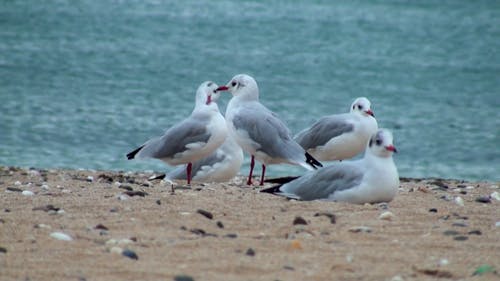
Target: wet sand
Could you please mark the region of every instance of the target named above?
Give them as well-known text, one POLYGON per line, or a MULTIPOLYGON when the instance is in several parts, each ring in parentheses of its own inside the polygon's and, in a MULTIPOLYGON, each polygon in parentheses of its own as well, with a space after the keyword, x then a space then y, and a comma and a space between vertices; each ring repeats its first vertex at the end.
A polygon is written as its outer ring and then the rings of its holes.
POLYGON ((101 171, 38 170, 0 167, 0 280, 281 280, 500 280, 500 202, 489 195, 499 191, 500 183, 429 179, 402 179, 398 196, 388 204, 362 205, 328 202, 302 202, 258 192, 259 187, 246 187, 242 177, 225 184, 194 183, 189 189, 179 185, 174 192, 166 182, 148 182, 149 173, 128 173, 101 171), (474 275, 475 270, 484 265, 485 273, 474 275))

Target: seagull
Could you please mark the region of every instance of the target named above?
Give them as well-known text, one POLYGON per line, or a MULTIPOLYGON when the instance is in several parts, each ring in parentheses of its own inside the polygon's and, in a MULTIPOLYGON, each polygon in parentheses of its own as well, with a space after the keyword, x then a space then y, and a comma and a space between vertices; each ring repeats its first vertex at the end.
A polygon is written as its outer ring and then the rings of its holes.
POLYGON ((297 134, 294 139, 308 152, 315 158, 320 161, 328 161, 349 159, 364 151, 367 142, 374 133, 377 132, 378 126, 377 122, 371 109, 371 103, 366 97, 359 97, 352 103, 349 113, 325 116, 320 119, 311 126, 297 134))
POLYGON ((175 165, 186 164, 187 183, 190 184, 191 180, 192 163, 206 157, 212 153, 224 142, 227 135, 227 128, 224 118, 219 111, 216 101, 220 95, 217 91, 218 85, 210 81, 206 81, 199 86, 196 92, 195 108, 190 116, 167 130, 163 136, 154 138, 150 140, 126 155, 129 160, 137 158, 154 158, 159 159, 171 165, 175 165))
MULTIPOLYGON (((228 135, 225 142, 210 155, 202 159, 192 163, 192 180, 200 182, 226 182, 234 178, 239 172, 244 158, 242 148, 228 135)), ((185 171, 187 167, 184 165, 178 167, 166 175, 165 174, 152 178, 155 179, 162 179, 166 178, 168 180, 186 180, 186 175, 185 171)))
POLYGON ((399 179, 398 172, 393 160, 392 155, 397 151, 393 144, 393 137, 391 132, 385 129, 380 129, 370 138, 363 158, 358 160, 337 162, 327 167, 315 171, 309 172, 304 175, 284 184, 275 186, 261 191, 275 194, 299 200, 310 200, 341 201, 359 204, 387 202, 391 201, 396 195, 399 185, 399 179))
POLYGON ((312 170, 322 165, 293 140, 290 134, 290 130, 286 126, 275 114, 259 102, 259 90, 256 81, 251 76, 244 74, 235 75, 225 86, 220 86, 216 91, 228 91, 233 95, 232 99, 228 103, 225 116, 229 133, 242 148, 245 151, 251 155, 250 171, 247 182, 248 186, 252 184, 252 174, 255 163, 255 159, 262 163, 262 171, 260 185, 264 185, 264 180, 266 165, 271 164, 285 163, 299 165, 307 169, 312 170))

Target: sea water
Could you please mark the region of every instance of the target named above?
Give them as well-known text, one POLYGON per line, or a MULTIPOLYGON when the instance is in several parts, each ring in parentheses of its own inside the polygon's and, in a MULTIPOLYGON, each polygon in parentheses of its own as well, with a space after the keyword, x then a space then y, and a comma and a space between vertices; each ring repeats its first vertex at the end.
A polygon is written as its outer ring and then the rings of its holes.
MULTIPOLYGON (((392 130, 399 153, 394 156, 401 177, 436 177, 500 181, 500 5, 498 1, 224 1, 165 1, 161 0, 113 1, 29 1, 0 1, 0 165, 46 168, 75 168, 136 171, 150 170, 165 171, 173 169, 156 160, 127 161, 125 154, 189 115, 193 107, 195 91, 201 82, 209 79, 224 85, 234 74, 245 73, 253 75, 259 84, 261 102, 274 111, 287 123, 292 132, 296 133, 324 115, 347 112, 355 97, 365 96, 370 99, 380 127, 392 130)), ((299 175, 305 170, 285 165, 273 165, 267 170, 270 176, 299 175)), ((223 113, 231 94, 223 94, 219 104, 223 113)), ((248 172, 248 156, 241 174, 248 172)))

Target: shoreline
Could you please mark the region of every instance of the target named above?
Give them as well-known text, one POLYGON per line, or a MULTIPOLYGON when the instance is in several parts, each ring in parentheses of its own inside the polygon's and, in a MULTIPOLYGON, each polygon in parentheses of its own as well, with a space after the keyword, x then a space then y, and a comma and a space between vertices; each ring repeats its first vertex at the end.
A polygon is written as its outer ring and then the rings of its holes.
POLYGON ((195 183, 188 189, 181 184, 173 192, 167 183, 148 181, 149 173, 131 172, 47 169, 27 169, 12 167, 0 167, 0 278, 10 280, 172 280, 183 276, 193 278, 188 280, 318 280, 340 279, 347 280, 416 280, 442 278, 446 280, 470 279, 479 268, 486 265, 493 269, 480 274, 482 280, 497 280, 500 269, 500 202, 491 194, 500 193, 499 182, 478 182, 438 179, 401 179, 401 186, 395 199, 387 204, 357 205, 347 203, 315 201, 297 201, 259 192, 259 187, 243 187, 244 177, 223 184, 195 183))

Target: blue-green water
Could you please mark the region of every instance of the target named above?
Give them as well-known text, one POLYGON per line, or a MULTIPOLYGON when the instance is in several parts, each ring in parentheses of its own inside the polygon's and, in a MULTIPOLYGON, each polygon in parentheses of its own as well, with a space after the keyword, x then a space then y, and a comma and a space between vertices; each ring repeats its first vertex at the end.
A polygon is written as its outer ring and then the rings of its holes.
MULTIPOLYGON (((195 88, 206 79, 225 84, 234 74, 247 73, 255 77, 261 89, 261 102, 276 112, 295 133, 322 115, 345 112, 355 97, 366 96, 371 100, 379 125, 393 130, 399 153, 395 158, 401 176, 500 180, 500 1, 173 1, 151 0, 123 1, 11 1, 0 1, 0 164, 45 168, 76 168, 118 170, 162 170, 166 167, 159 161, 126 161, 124 154, 188 115, 193 107, 195 88)), ((298 174, 304 171, 285 165, 269 166, 270 175, 298 174)), ((227 94, 220 103, 223 109, 229 98, 227 94)))

